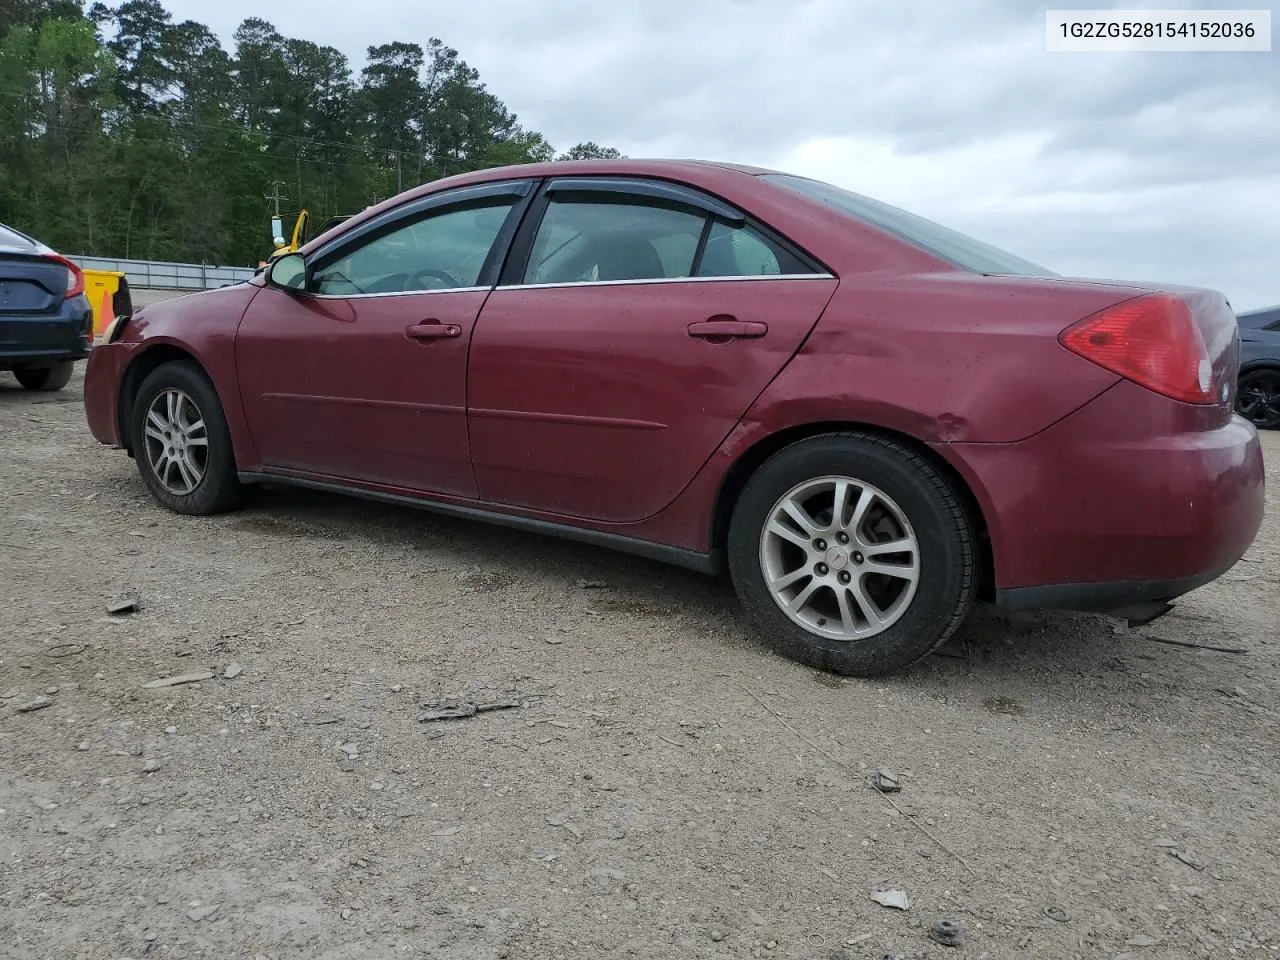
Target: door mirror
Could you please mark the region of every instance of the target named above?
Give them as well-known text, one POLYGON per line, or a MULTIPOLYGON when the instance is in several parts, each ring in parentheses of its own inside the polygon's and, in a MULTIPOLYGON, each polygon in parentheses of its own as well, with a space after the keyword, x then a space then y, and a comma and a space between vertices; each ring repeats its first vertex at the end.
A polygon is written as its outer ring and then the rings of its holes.
POLYGON ((306 286, 307 272, 305 259, 301 254, 291 253, 272 261, 268 268, 266 279, 268 284, 289 293, 299 293, 305 291, 306 286))

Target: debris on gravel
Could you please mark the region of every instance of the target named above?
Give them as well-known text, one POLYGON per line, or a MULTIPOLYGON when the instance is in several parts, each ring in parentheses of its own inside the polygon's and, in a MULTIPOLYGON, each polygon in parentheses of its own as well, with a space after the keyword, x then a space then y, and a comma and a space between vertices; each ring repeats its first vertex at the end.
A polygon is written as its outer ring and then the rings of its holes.
POLYGON ((214 675, 211 671, 200 671, 153 680, 142 685, 144 689, 158 689, 200 682, 213 679, 214 675))
POLYGON ((18 705, 14 710, 18 713, 28 713, 40 710, 49 707, 55 702, 48 697, 42 695, 24 703, 18 705))
POLYGON ((193 908, 188 911, 186 915, 191 921, 196 922, 207 921, 215 919, 220 910, 220 904, 211 904, 193 908))
POLYGON ((225 666, 222 673, 222 678, 226 680, 232 680, 239 676, 244 670, 238 662, 232 661, 225 666))
POLYGON ((888 890, 871 893, 871 899, 885 907, 901 910, 908 910, 910 906, 910 901, 906 893, 900 890, 888 890))
POLYGON ((118 616, 128 613, 136 612, 140 607, 139 598, 134 594, 125 594, 109 602, 106 609, 109 614, 118 616))
POLYGON ((959 947, 963 941, 962 929, 956 921, 945 918, 939 918, 932 926, 929 932, 929 937, 939 944, 950 947, 959 947))
POLYGON ((877 771, 873 779, 873 784, 876 790, 882 793, 895 793, 901 791, 901 785, 899 779, 889 768, 881 767, 877 771))
POLYGON ((161 762, 153 758, 145 760, 142 767, 143 773, 153 773, 159 771, 161 768, 161 762))
POLYGON ((443 701, 436 703, 425 703, 420 706, 425 712, 416 717, 418 722, 430 722, 442 720, 468 718, 482 713, 517 708, 521 707, 521 700, 514 698, 502 698, 474 702, 469 700, 461 701, 443 701))

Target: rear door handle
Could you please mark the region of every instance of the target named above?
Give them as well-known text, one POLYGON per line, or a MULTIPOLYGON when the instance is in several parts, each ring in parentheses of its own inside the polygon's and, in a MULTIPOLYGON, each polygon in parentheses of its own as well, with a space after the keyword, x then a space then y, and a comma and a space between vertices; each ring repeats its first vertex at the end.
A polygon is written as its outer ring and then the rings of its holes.
POLYGON ((715 317, 704 321, 688 324, 688 336, 722 342, 737 338, 758 338, 767 335, 768 327, 765 322, 741 321, 731 317, 715 317))
POLYGON ((420 340, 452 338, 459 337, 462 328, 453 324, 443 324, 438 320, 430 319, 406 327, 405 333, 407 337, 420 340))

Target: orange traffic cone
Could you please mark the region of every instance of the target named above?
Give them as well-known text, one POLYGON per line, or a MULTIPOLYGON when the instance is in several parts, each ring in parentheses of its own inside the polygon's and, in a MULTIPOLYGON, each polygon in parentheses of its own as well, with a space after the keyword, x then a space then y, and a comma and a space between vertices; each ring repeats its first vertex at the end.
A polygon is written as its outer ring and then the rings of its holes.
POLYGON ((102 335, 115 319, 112 303, 112 295, 104 289, 101 308, 96 312, 94 330, 95 338, 102 335))

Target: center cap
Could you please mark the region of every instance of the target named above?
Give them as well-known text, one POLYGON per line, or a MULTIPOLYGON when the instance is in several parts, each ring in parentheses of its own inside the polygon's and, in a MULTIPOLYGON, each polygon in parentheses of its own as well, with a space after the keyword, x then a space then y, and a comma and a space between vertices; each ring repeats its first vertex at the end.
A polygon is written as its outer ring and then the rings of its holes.
POLYGON ((849 552, 845 547, 839 546, 833 546, 827 550, 824 556, 825 561, 831 569, 837 571, 845 569, 849 564, 850 559, 849 552))

